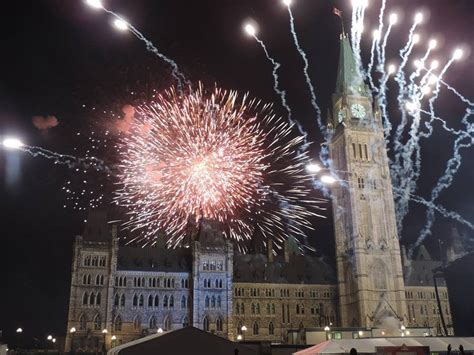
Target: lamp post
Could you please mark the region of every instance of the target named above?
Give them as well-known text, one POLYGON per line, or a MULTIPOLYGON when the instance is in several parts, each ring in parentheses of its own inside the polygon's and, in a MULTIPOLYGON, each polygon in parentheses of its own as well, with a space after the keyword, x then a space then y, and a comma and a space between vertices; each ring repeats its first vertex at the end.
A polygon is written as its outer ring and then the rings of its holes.
POLYGON ((240 340, 244 340, 245 334, 243 333, 247 331, 247 328, 244 324, 241 328, 242 334, 242 339, 240 340))
POLYGON ((106 336, 108 332, 107 329, 104 328, 102 331, 103 337, 103 352, 105 355, 106 351, 106 336))
POLYGON ((71 339, 71 343, 70 350, 71 348, 71 353, 74 354, 74 334, 75 336, 76 329, 75 327, 71 327, 70 329, 71 339))
POLYGON ((117 338, 115 335, 112 335, 111 340, 111 347, 115 347, 115 343, 117 338))
POLYGON ((23 329, 20 327, 16 329, 17 339, 17 343, 18 341, 17 346, 19 350, 21 347, 21 334, 23 333, 23 329))
POLYGON ((324 329, 324 330, 326 334, 326 340, 329 340, 329 334, 330 328, 329 326, 325 326, 324 329))

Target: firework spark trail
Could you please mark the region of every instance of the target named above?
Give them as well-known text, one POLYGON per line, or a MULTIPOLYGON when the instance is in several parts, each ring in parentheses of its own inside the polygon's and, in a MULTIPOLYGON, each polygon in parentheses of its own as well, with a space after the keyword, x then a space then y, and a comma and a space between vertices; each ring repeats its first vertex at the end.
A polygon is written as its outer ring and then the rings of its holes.
POLYGON ((364 25, 365 11, 367 6, 367 2, 362 2, 354 4, 352 15, 351 38, 352 46, 356 63, 357 66, 362 73, 364 73, 361 55, 361 47, 360 47, 364 25))
POLYGON ((377 43, 380 39, 380 36, 381 35, 377 34, 373 36, 370 55, 370 60, 367 69, 367 76, 369 80, 370 85, 373 92, 378 92, 378 89, 375 84, 372 75, 372 70, 374 65, 375 55, 375 51, 377 44, 377 43))
POLYGON ((184 96, 179 96, 172 90, 158 96, 156 102, 137 108, 137 116, 129 135, 123 137, 119 145, 119 152, 123 158, 119 173, 120 189, 117 193, 116 202, 130 209, 130 220, 126 225, 132 230, 141 231, 143 235, 139 239, 146 242, 156 238, 157 231, 163 231, 169 238, 166 243, 173 248, 184 240, 190 220, 197 224, 204 219, 216 220, 223 225, 225 236, 239 242, 260 237, 273 239, 276 248, 280 248, 290 234, 302 241, 305 230, 311 227, 308 217, 318 215, 314 211, 323 200, 313 202, 309 197, 311 178, 303 173, 307 156, 294 153, 304 139, 300 136, 291 139, 292 125, 274 116, 269 105, 261 105, 256 100, 239 99, 238 94, 217 89, 207 95, 201 87, 184 96), (288 209, 292 211, 292 225, 286 226, 288 209))
POLYGON ((470 106, 474 106, 474 102, 471 101, 464 96, 457 90, 442 79, 439 79, 439 82, 445 86, 448 90, 452 92, 465 103, 470 106))
POLYGON ((281 65, 281 64, 271 57, 263 41, 259 39, 256 35, 253 35, 254 39, 259 43, 263 50, 267 59, 272 65, 272 73, 274 84, 273 88, 275 93, 280 97, 281 102, 282 106, 286 109, 288 114, 287 118, 292 125, 296 125, 300 134, 302 134, 304 139, 304 143, 301 147, 300 153, 306 152, 310 144, 307 139, 308 134, 303 128, 301 124, 296 120, 292 119, 292 111, 287 102, 286 97, 286 91, 279 88, 279 78, 277 72, 281 65))
POLYGON ((394 152, 395 158, 393 162, 395 165, 395 170, 399 169, 400 165, 399 164, 400 151, 403 146, 401 140, 401 136, 407 124, 406 99, 409 89, 407 88, 406 77, 404 70, 415 43, 414 36, 414 32, 418 24, 416 20, 410 29, 407 44, 400 50, 399 54, 402 61, 398 69, 395 79, 399 88, 399 92, 397 98, 399 109, 401 113, 401 121, 397 128, 392 141, 394 146, 394 152))
POLYGON ((179 69, 177 63, 173 60, 159 51, 153 43, 149 40, 135 27, 119 15, 116 13, 102 6, 103 11, 113 16, 118 20, 123 21, 124 24, 126 24, 128 30, 140 40, 144 42, 148 51, 151 52, 170 65, 172 69, 172 76, 177 80, 179 92, 182 93, 182 88, 186 85, 190 85, 190 83, 179 69))
POLYGON ((311 82, 308 72, 309 64, 306 54, 300 45, 296 32, 295 27, 295 23, 293 14, 289 5, 287 7, 290 18, 290 27, 291 33, 293 37, 294 43, 298 52, 303 60, 304 64, 303 71, 305 77, 306 83, 309 89, 311 97, 311 103, 313 107, 316 112, 317 116, 316 115, 318 125, 321 132, 325 137, 326 133, 326 129, 322 121, 321 114, 321 110, 318 104, 317 105, 317 100, 314 87, 311 82))
POLYGON ((438 78, 435 85, 435 89, 433 90, 433 94, 428 102, 429 106, 430 114, 430 120, 425 123, 425 127, 429 130, 426 132, 420 132, 420 136, 424 138, 429 138, 433 132, 433 128, 432 124, 436 118, 435 114, 434 103, 438 99, 441 87, 440 81, 449 68, 453 63, 456 59, 452 57, 443 68, 438 76, 438 78))
POLYGON ((382 0, 382 2, 379 14, 379 21, 378 34, 379 38, 378 38, 376 47, 377 57, 378 63, 382 63, 382 53, 381 42, 380 42, 383 31, 384 23, 383 18, 384 20, 384 16, 386 5, 386 0, 382 0))
POLYGON ((76 168, 80 167, 88 169, 92 168, 93 169, 99 171, 104 171, 110 173, 110 169, 102 160, 95 157, 91 157, 81 158, 71 155, 54 152, 47 149, 35 146, 29 146, 23 145, 20 149, 23 151, 28 153, 34 157, 41 156, 47 159, 55 160, 54 161, 55 164, 66 165, 70 168, 76 168))

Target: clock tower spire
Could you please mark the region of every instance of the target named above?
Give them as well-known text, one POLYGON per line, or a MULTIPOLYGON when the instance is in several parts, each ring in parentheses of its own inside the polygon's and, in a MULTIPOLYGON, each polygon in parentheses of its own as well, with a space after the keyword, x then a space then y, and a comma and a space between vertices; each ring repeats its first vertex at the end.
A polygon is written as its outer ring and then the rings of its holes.
POLYGON ((381 120, 378 106, 373 104, 373 98, 356 63, 348 38, 344 33, 341 37, 339 64, 336 87, 333 97, 333 115, 328 120, 328 126, 334 130, 329 143, 329 152, 333 167, 343 181, 334 185, 332 189, 332 202, 334 219, 341 325, 345 327, 379 327, 388 318, 397 319, 402 323, 406 313, 405 293, 399 242, 396 225, 393 194, 381 120))

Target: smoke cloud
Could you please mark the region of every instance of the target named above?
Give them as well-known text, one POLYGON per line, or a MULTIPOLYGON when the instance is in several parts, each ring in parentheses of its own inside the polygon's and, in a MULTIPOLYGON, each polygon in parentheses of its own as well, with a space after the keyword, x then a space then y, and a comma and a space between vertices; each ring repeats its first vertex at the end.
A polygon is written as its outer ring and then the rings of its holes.
POLYGON ((135 117, 135 108, 131 105, 127 104, 122 107, 122 111, 124 115, 123 118, 116 123, 116 128, 120 131, 124 132, 128 132, 130 129, 132 124, 135 117))
POLYGON ((32 121, 33 125, 38 129, 43 131, 54 127, 58 125, 59 123, 58 119, 55 117, 57 116, 50 115, 46 116, 33 116, 32 121))

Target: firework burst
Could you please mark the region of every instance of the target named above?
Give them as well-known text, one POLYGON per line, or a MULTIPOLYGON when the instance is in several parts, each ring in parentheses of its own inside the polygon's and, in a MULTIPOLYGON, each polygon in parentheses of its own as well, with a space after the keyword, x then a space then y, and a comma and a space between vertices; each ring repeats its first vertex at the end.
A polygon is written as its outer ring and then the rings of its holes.
POLYGON ((311 229, 310 216, 318 216, 315 212, 323 201, 316 198, 309 198, 311 177, 304 174, 305 154, 295 154, 304 137, 293 135, 292 126, 272 114, 270 106, 238 95, 236 91, 225 91, 217 88, 209 94, 201 86, 196 90, 189 89, 189 94, 179 95, 172 89, 159 96, 152 104, 138 107, 136 117, 128 134, 122 137, 118 146, 121 159, 119 178, 120 187, 116 197, 117 203, 128 208, 130 217, 127 226, 132 230, 138 231, 146 244, 153 244, 160 231, 168 236, 167 242, 169 246, 177 246, 186 237, 190 222, 199 224, 202 219, 218 220, 226 237, 240 242, 261 236, 263 244, 271 238, 278 249, 289 235, 304 239, 305 229, 311 229))

